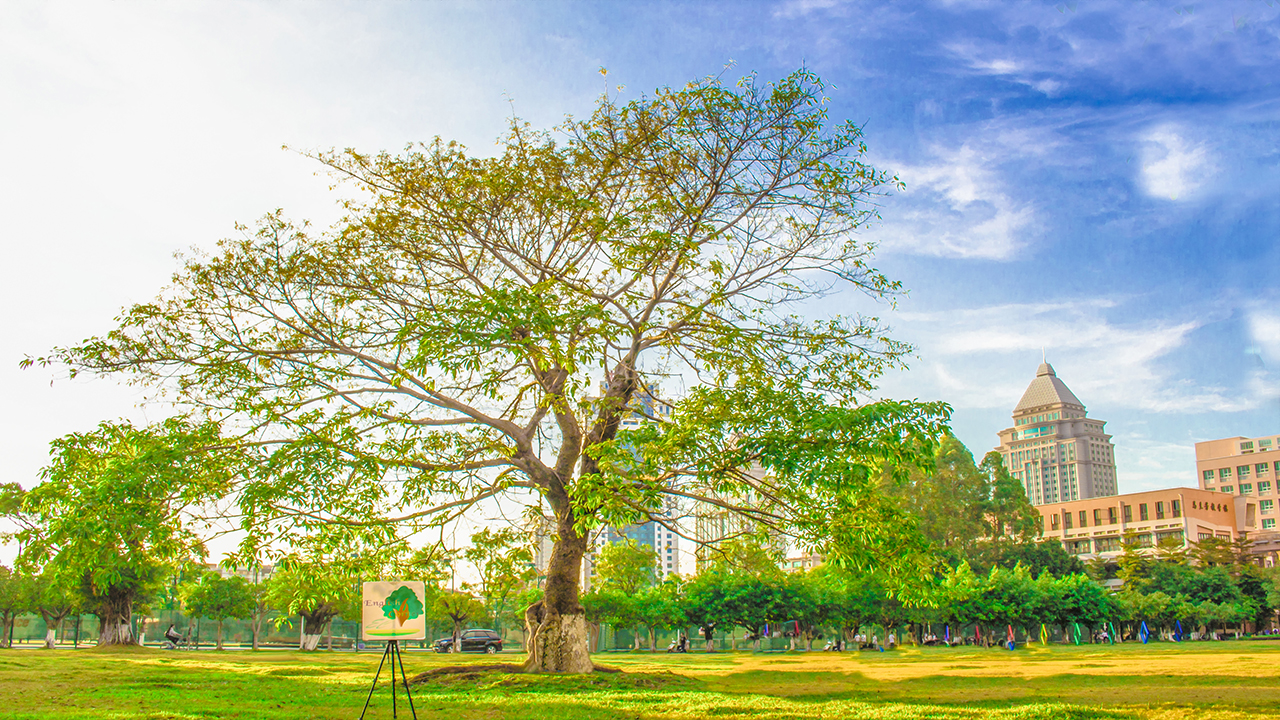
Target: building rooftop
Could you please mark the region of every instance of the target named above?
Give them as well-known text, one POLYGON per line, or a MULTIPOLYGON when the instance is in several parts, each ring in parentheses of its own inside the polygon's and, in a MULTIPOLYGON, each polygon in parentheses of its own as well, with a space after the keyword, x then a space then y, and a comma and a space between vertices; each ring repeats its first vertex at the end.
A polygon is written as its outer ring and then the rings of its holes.
POLYGON ((1032 408, 1061 403, 1084 407, 1068 387, 1058 377, 1050 364, 1045 362, 1040 364, 1036 377, 1027 388, 1014 411, 1015 414, 1032 408))

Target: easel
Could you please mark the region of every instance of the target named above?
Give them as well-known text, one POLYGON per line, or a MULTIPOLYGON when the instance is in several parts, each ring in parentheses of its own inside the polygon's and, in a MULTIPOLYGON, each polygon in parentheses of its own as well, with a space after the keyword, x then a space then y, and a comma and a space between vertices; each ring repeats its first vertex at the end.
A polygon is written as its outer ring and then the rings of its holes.
POLYGON ((391 687, 393 711, 393 718, 397 717, 396 693, 395 688, 395 669, 397 661, 399 661, 401 678, 413 718, 417 720, 404 668, 398 641, 394 639, 387 641, 384 652, 360 717, 360 720, 364 720, 368 708, 382 669, 388 657, 391 657, 391 687))

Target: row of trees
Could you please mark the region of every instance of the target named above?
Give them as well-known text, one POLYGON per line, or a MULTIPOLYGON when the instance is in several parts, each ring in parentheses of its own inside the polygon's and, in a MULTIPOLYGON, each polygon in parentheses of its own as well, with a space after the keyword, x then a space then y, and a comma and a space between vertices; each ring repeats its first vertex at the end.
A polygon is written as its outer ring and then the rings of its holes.
MULTIPOLYGON (((1018 638, 1039 638, 1042 629, 1065 639, 1076 637, 1079 625, 1088 639, 1096 629, 1120 633, 1122 637, 1138 637, 1141 624, 1173 634, 1179 623, 1187 633, 1270 622, 1280 604, 1280 574, 1246 563, 1192 565, 1143 560, 1151 575, 1114 593, 1099 579, 1080 571, 1058 576, 1044 569, 1037 576, 1019 562, 1011 568, 995 565, 987 573, 976 573, 966 561, 944 571, 910 602, 892 592, 892 584, 879 573, 856 573, 827 564, 807 572, 784 573, 759 545, 732 544, 723 558, 689 580, 643 581, 641 572, 624 573, 620 580, 609 573, 583 598, 592 621, 631 628, 647 633, 651 649, 658 631, 693 627, 702 630, 709 650, 717 633, 737 635, 758 644, 763 628, 781 629, 807 648, 820 636, 848 639, 861 628, 872 626, 918 639, 931 628, 940 636, 968 632, 981 643, 1004 638, 1011 627, 1018 638)), ((633 558, 638 567, 648 549, 622 545, 605 549, 611 567, 625 565, 618 558, 633 558)), ((1221 554, 1221 542, 1209 540, 1197 547, 1197 555, 1221 554)))
MULTIPOLYGON (((128 597, 133 625, 166 611, 181 611, 192 621, 204 617, 216 623, 216 647, 222 650, 224 622, 234 619, 249 621, 253 649, 258 649, 268 622, 281 626, 301 622, 301 648, 313 650, 335 618, 360 619, 360 584, 376 573, 401 579, 422 579, 426 584, 428 625, 458 633, 468 622, 479 621, 497 627, 521 621, 523 610, 529 603, 535 576, 526 539, 511 529, 480 530, 462 553, 447 553, 431 548, 410 552, 402 547, 396 560, 372 564, 352 558, 337 562, 294 555, 286 558, 260 583, 235 575, 225 576, 195 563, 173 564, 167 577, 160 563, 147 566, 148 582, 138 582, 134 571, 128 581, 109 586, 108 594, 128 597), (460 590, 448 590, 451 566, 461 558, 477 569, 478 582, 463 584, 460 590)), ((51 566, 40 575, 0 567, 0 615, 7 642, 14 619, 23 613, 39 613, 48 627, 46 647, 55 647, 57 629, 69 616, 88 613, 99 617, 99 642, 109 644, 126 630, 112 623, 117 605, 103 603, 89 580, 95 573, 124 575, 132 569, 124 558, 120 562, 87 568, 80 583, 70 583, 51 566)), ((131 637, 139 641, 146 630, 142 626, 131 637)))
MULTIPOLYGON (((596 584, 582 599, 588 628, 593 639, 601 624, 645 629, 651 647, 662 628, 701 628, 710 644, 713 634, 737 628, 748 638, 766 625, 789 621, 802 639, 871 622, 881 625, 1017 626, 1027 632, 1043 624, 1145 621, 1154 628, 1266 622, 1276 604, 1274 579, 1252 564, 1247 543, 1206 539, 1189 552, 1168 541, 1147 556, 1130 542, 1116 563, 1084 566, 1055 543, 1038 543, 1030 517, 1035 513, 998 463, 988 456, 980 466, 957 440, 947 435, 936 448, 936 470, 884 481, 886 495, 898 497, 942 561, 932 575, 907 582, 874 571, 850 572, 832 564, 810 573, 782 574, 768 543, 728 542, 715 562, 693 578, 655 582, 652 549, 623 543, 607 547, 598 558, 596 584), (1124 590, 1113 596, 1096 583, 1112 577, 1124 579, 1124 590)), ((188 565, 178 554, 204 548, 182 513, 198 498, 146 496, 158 482, 189 470, 179 443, 196 439, 205 430, 171 422, 157 432, 107 424, 94 433, 62 439, 46 483, 29 492, 7 485, 0 499, 22 528, 21 573, 0 573, 0 618, 8 627, 21 612, 40 612, 51 632, 71 613, 89 612, 99 617, 103 643, 131 633, 132 612, 183 606, 189 614, 217 621, 220 648, 223 620, 248 619, 256 648, 266 621, 302 622, 302 646, 313 650, 334 618, 358 619, 359 582, 380 577, 423 579, 429 589, 429 623, 455 635, 470 622, 498 628, 524 628, 524 610, 542 597, 528 536, 510 527, 479 530, 461 552, 447 552, 436 546, 414 551, 398 540, 376 549, 319 535, 299 544, 304 550, 283 558, 270 581, 260 584, 187 569, 187 582, 174 581, 188 565), (85 505, 125 508, 81 523, 64 522, 67 514, 84 515, 85 505), (466 561, 475 571, 476 581, 451 591, 455 563, 466 561)))

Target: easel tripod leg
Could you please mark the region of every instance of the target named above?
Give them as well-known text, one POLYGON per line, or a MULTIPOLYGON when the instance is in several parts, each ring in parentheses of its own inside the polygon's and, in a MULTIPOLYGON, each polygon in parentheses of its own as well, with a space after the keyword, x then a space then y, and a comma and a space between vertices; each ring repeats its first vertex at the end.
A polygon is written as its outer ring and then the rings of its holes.
MULTIPOLYGON (((390 644, 385 650, 376 673, 359 720, 364 720, 366 713, 374 691, 376 688, 378 679, 382 668, 390 651, 390 644)), ((394 668, 392 671, 393 685, 394 688, 394 668)))
MULTIPOLYGON (((403 662, 403 658, 397 642, 396 650, 396 654, 399 659, 401 675, 402 681, 404 685, 404 690, 410 706, 412 717, 416 720, 416 710, 413 705, 410 689, 408 684, 403 662)), ((394 685, 394 670, 392 681, 394 685)))

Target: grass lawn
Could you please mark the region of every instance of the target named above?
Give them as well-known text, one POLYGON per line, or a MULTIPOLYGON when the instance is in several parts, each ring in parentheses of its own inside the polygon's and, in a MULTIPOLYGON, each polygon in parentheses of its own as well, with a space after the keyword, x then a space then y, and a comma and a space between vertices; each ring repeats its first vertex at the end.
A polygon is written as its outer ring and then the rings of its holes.
MULTIPOLYGON (((1280 641, 1233 642, 1037 648, 1021 650, 921 648, 886 652, 753 654, 731 653, 677 655, 640 653, 598 655, 596 661, 625 671, 588 677, 544 677, 497 674, 463 674, 413 687, 418 718, 577 719, 683 718, 948 719, 1114 718, 1187 719, 1280 718, 1280 641)), ((248 719, 357 718, 381 654, 217 651, 191 653, 145 649, 101 651, 0 650, 0 718, 83 718, 134 719, 243 718, 248 719)), ((494 656, 444 656, 414 651, 405 654, 410 673, 446 665, 491 663, 494 656)), ((391 718, 390 691, 384 683, 376 693, 368 718, 391 718)), ((523 656, 507 653, 497 658, 518 663, 523 656)), ((409 717, 400 695, 400 717, 409 717)))

